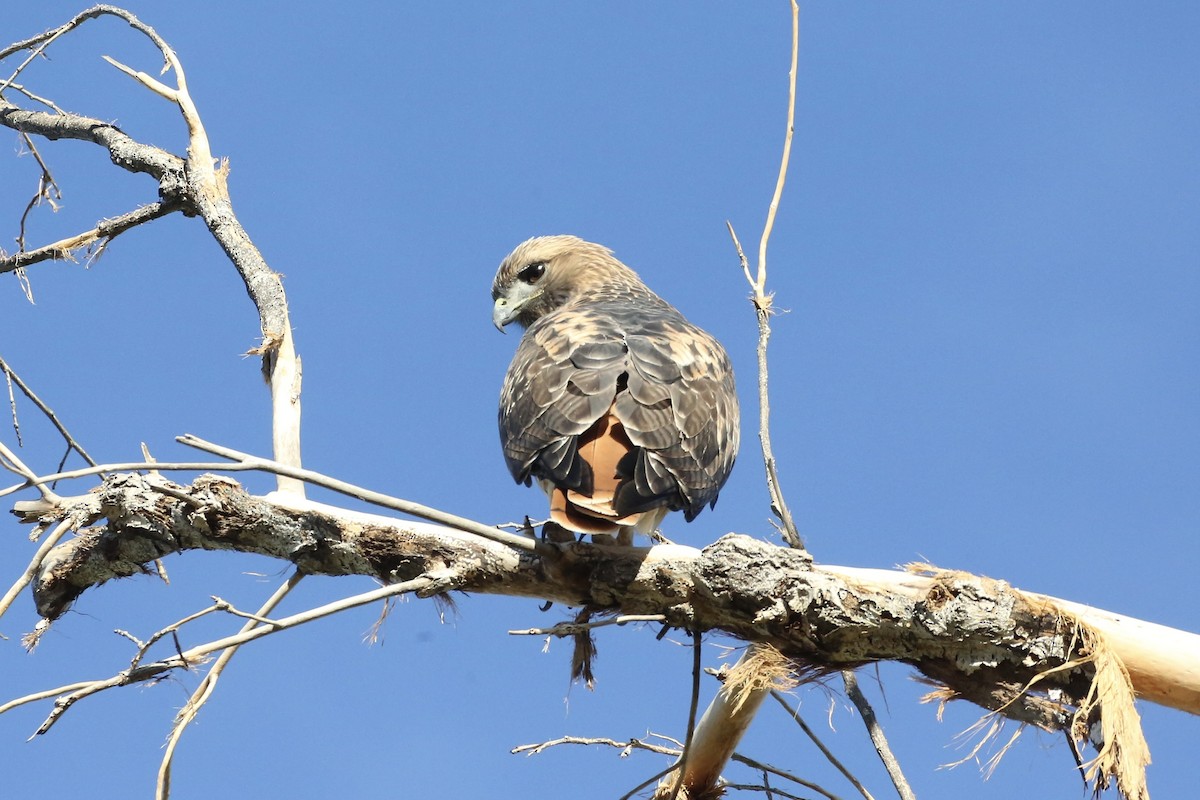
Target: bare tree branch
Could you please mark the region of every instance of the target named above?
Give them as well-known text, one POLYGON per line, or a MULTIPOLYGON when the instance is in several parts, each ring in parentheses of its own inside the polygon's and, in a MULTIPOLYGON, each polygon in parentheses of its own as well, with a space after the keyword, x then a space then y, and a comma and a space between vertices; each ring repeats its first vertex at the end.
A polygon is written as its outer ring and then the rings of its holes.
POLYGON ((859 687, 853 671, 844 669, 842 676, 847 696, 858 710, 863 722, 867 729, 872 742, 901 800, 917 800, 892 750, 872 708, 859 687))
MULTIPOLYGON (((655 744, 639 739, 632 738, 627 741, 620 741, 606 737, 591 737, 565 736, 557 739, 535 744, 521 745, 509 751, 514 754, 538 755, 553 747, 564 745, 604 746, 621 750, 620 757, 626 759, 634 750, 643 750, 657 754, 678 757, 682 751, 682 745, 671 747, 655 744)), ((772 774, 819 793, 830 800, 842 800, 838 796, 814 783, 798 777, 790 773, 735 752, 730 759, 764 774, 772 774)), ((634 793, 659 778, 672 767, 652 777, 634 789, 634 793)), ((727 788, 746 788, 739 785, 722 783, 716 788, 719 790, 727 788)), ((793 797, 795 796, 780 791, 780 796, 793 797)), ((662 737, 657 734, 650 735, 662 737)))
MULTIPOLYGON (((258 553, 288 560, 308 574, 366 574, 387 582, 423 581, 421 595, 457 590, 531 597, 626 614, 659 614, 672 626, 691 630, 722 631, 745 641, 767 644, 810 672, 829 672, 881 660, 903 660, 943 687, 935 699, 965 698, 1005 717, 1051 730, 1071 729, 1076 736, 1101 722, 1118 751, 1136 754, 1141 728, 1120 721, 1128 710, 1106 689, 1097 693, 1095 681, 1139 680, 1136 671, 1123 679, 1099 653, 1121 637, 1100 632, 1104 615, 1085 615, 1079 607, 1013 589, 1005 583, 963 573, 941 571, 912 574, 812 565, 802 553, 732 534, 701 550, 677 545, 636 548, 579 543, 541 544, 532 552, 448 527, 357 514, 279 494, 274 502, 250 496, 228 478, 205 476, 168 494, 152 488, 162 477, 112 474, 93 493, 65 501, 62 510, 93 526, 48 553, 33 586, 38 611, 49 621, 57 617, 88 588, 113 578, 143 573, 152 559, 189 549, 222 549, 258 553)), ((1166 640, 1174 658, 1200 660, 1200 637, 1176 632, 1166 640)), ((1200 711, 1200 686, 1153 696, 1153 700, 1200 711)))
POLYGON ((758 396, 760 412, 759 440, 763 455, 772 512, 781 520, 783 537, 790 547, 803 549, 804 545, 785 499, 780 483, 770 435, 770 407, 768 385, 767 349, 770 336, 769 318, 773 312, 773 295, 766 291, 767 267, 767 248, 786 180, 794 129, 795 105, 799 42, 799 10, 796 0, 791 0, 791 27, 792 39, 786 132, 777 180, 760 241, 757 274, 752 277, 746 257, 732 225, 726 222, 744 272, 752 290, 751 299, 755 308, 759 331, 757 352, 758 382, 758 396))
MULTIPOLYGON (((62 193, 53 176, 33 141, 28 134, 22 133, 20 137, 41 170, 36 191, 27 204, 19 220, 17 241, 18 251, 24 251, 27 222, 32 211, 44 202, 50 205, 53 210, 59 210, 62 193)), ((26 291, 27 297, 32 303, 31 293, 26 282, 26 291)))
POLYGON ((684 790, 684 798, 698 797, 710 787, 707 778, 697 782, 689 772, 689 765, 695 745, 696 726, 701 674, 701 652, 702 636, 699 631, 689 631, 692 641, 693 654, 692 683, 685 740, 678 762, 668 774, 669 777, 661 782, 655 792, 655 797, 676 800, 684 790))
MULTIPOLYGON (((222 652, 176 717, 159 770, 156 791, 156 800, 167 800, 170 793, 171 770, 175 751, 186 726, 190 724, 214 692, 218 681, 228 663, 237 652, 239 645, 233 645, 222 652)), ((254 615, 246 615, 251 618, 239 633, 247 634, 261 624, 277 630, 280 626, 278 622, 264 619, 303 578, 303 573, 297 571, 273 593, 254 615)), ((230 607, 230 613, 239 613, 230 607)))
POLYGON ((160 182, 160 194, 167 198, 186 198, 183 160, 160 148, 137 142, 114 125, 101 120, 74 114, 61 114, 23 109, 0 97, 0 124, 21 132, 53 140, 70 139, 93 142, 107 149, 114 164, 131 172, 149 174, 160 182))
POLYGON ((507 631, 512 635, 544 635, 562 638, 576 635, 580 633, 611 625, 622 626, 630 623, 643 622, 666 622, 665 618, 661 615, 621 615, 615 617, 583 623, 571 622, 563 622, 548 628, 533 628, 507 631))
POLYGON ((294 480, 308 482, 386 508, 442 524, 520 549, 533 551, 538 549, 538 544, 530 536, 511 534, 490 526, 417 503, 388 496, 307 470, 256 457, 236 450, 212 443, 191 435, 186 435, 176 438, 180 443, 237 461, 243 468, 260 469, 288 476, 294 480))
MULTIPOLYGON (((112 125, 77 115, 23 110, 0 96, 0 124, 26 134, 52 139, 71 138, 92 141, 107 148, 114 163, 132 171, 149 173, 159 180, 160 211, 183 210, 186 214, 199 216, 240 274, 259 315, 263 341, 250 352, 262 356, 264 372, 272 391, 273 449, 276 460, 294 467, 300 467, 300 401, 301 365, 295 349, 281 277, 268 266, 233 211, 227 184, 228 165, 215 165, 207 133, 187 87, 186 73, 174 50, 155 31, 127 10, 100 4, 77 15, 62 26, 0 50, 0 58, 24 50, 33 50, 26 64, 53 41, 92 18, 115 15, 152 41, 164 56, 164 71, 174 71, 177 86, 170 87, 142 72, 131 69, 106 56, 109 63, 177 106, 188 128, 189 140, 186 160, 157 148, 136 142, 112 125)), ((303 482, 279 474, 279 489, 303 494, 303 482)), ((0 271, 21 269, 21 265, 10 259, 0 261, 0 271)), ((65 242, 71 244, 90 235, 86 233, 65 242)), ((10 82, 25 67, 24 63, 6 83, 10 82)), ((62 249, 63 242, 48 247, 62 249)))
MULTIPOLYGON (((746 258, 731 224, 727 224, 745 274, 750 285, 759 328, 758 363, 759 436, 772 512, 780 519, 782 536, 789 546, 808 556, 781 488, 770 436, 770 407, 768 385, 767 347, 770 334, 769 319, 772 297, 765 292, 767 246, 786 179, 792 144, 799 44, 798 5, 792 0, 791 61, 786 133, 777 180, 760 242, 757 278, 752 278, 746 258)), ((710 792, 719 778, 721 769, 737 745, 769 690, 768 681, 744 694, 739 692, 736 702, 730 702, 725 686, 705 712, 701 727, 699 767, 686 772, 681 764, 680 772, 688 786, 689 794, 704 796, 710 792)), ((752 650, 747 652, 740 666, 751 668, 752 650)))
POLYGON ((818 792, 830 800, 843 800, 839 796, 810 781, 805 780, 772 766, 740 754, 736 753, 731 757, 734 761, 744 764, 766 774, 775 775, 790 780, 811 790, 818 792))
POLYGON ((856 776, 854 776, 826 746, 800 715, 798 707, 794 708, 786 701, 781 692, 774 690, 770 694, 788 713, 791 717, 832 765, 842 773, 847 779, 864 798, 864 800, 875 800, 871 794, 856 776))
POLYGON ((159 201, 141 207, 125 214, 101 221, 92 229, 33 250, 24 250, 8 255, 0 254, 0 273, 15 271, 45 260, 74 260, 76 251, 99 243, 98 250, 122 233, 134 227, 160 218, 183 208, 180 203, 159 201))
MULTIPOLYGON (((399 582, 276 620, 270 625, 244 627, 239 633, 197 646, 163 659, 150 663, 141 661, 146 647, 140 647, 130 667, 108 678, 70 684, 48 692, 41 692, 14 700, 0 706, 0 713, 25 704, 52 697, 56 698, 51 713, 34 734, 43 735, 79 700, 111 688, 160 679, 173 670, 188 669, 201 662, 211 653, 228 650, 257 639, 356 607, 373 603, 401 594, 414 593, 427 596, 446 589, 436 576, 421 576, 411 581, 399 582)), ((192 615, 172 628, 200 615, 192 615)))
POLYGON ((11 387, 14 383, 22 392, 43 414, 51 423, 67 443, 68 455, 72 449, 76 452, 91 466, 95 466, 96 462, 69 432, 50 406, 43 401, 11 368, 4 359, 0 356, 0 372, 4 373, 10 385, 10 401, 13 405, 14 428, 16 425, 16 413, 15 402, 11 394, 11 387))

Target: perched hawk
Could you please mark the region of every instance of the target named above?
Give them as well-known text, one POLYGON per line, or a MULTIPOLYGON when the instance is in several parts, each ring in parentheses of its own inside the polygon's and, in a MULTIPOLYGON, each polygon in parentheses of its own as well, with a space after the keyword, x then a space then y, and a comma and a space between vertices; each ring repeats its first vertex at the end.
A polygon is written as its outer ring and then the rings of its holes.
POLYGON ((630 543, 634 531, 652 533, 669 510, 681 510, 689 522, 707 505, 713 505, 732 468, 739 444, 739 412, 731 365, 722 345, 645 286, 635 272, 613 257, 609 249, 568 235, 537 237, 522 243, 502 262, 492 284, 493 320, 499 330, 514 320, 526 329, 506 376, 500 398, 499 428, 505 459, 515 480, 528 486, 535 477, 550 496, 551 520, 569 531, 592 534, 617 532, 622 543, 630 543))

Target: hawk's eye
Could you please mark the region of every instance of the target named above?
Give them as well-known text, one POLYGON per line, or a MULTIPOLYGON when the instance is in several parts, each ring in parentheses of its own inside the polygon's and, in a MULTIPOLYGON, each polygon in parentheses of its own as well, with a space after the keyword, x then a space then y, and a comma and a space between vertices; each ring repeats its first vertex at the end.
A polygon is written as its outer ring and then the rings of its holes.
POLYGON ((518 274, 518 278, 525 283, 532 284, 537 282, 544 274, 546 266, 544 262, 535 262, 523 268, 518 274))

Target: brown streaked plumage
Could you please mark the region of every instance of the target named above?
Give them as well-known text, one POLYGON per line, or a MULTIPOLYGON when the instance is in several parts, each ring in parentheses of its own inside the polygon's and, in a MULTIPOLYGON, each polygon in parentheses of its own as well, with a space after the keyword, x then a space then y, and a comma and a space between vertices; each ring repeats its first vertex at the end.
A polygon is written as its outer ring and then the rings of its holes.
POLYGON ((535 477, 550 496, 551 521, 579 533, 621 533, 621 541, 630 541, 632 529, 650 534, 669 510, 682 510, 688 522, 715 501, 733 466, 739 442, 738 405, 730 361, 721 345, 645 286, 635 272, 613 257, 608 249, 572 236, 545 236, 524 241, 501 264, 493 282, 493 320, 498 328, 515 321, 526 329, 504 381, 499 407, 499 429, 506 462, 515 480, 529 485, 535 477))

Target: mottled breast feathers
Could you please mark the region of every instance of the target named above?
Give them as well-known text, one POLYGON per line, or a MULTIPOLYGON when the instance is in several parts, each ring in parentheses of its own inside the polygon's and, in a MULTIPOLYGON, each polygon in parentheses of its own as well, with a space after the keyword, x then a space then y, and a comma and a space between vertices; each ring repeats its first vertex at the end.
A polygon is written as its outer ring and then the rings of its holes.
POLYGON ((501 327, 515 320, 527 328, 504 380, 499 409, 499 428, 505 459, 514 479, 527 485, 536 478, 551 496, 551 519, 571 531, 594 533, 632 528, 649 533, 669 510, 681 510, 689 521, 715 501, 733 466, 739 442, 739 413, 731 365, 721 344, 648 289, 633 271, 615 259, 607 249, 571 236, 536 237, 520 245, 501 265, 493 284, 494 322, 501 327))

